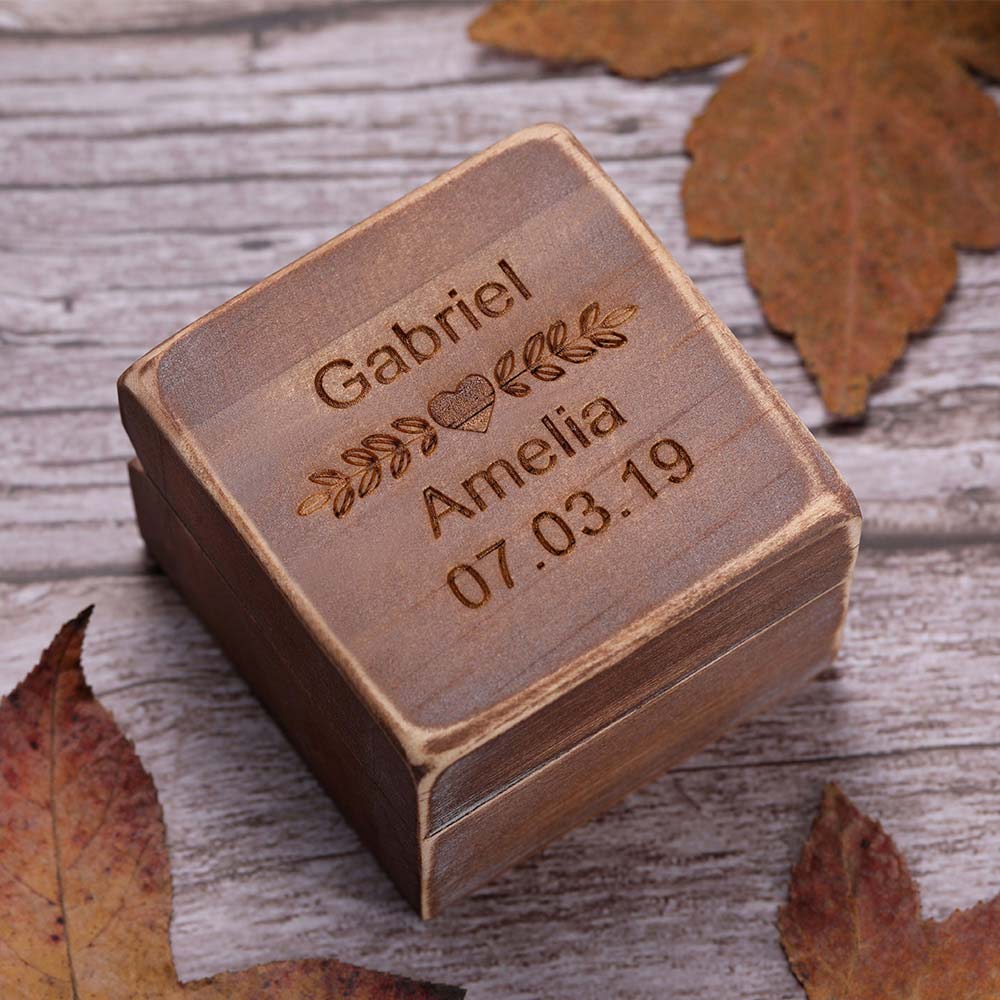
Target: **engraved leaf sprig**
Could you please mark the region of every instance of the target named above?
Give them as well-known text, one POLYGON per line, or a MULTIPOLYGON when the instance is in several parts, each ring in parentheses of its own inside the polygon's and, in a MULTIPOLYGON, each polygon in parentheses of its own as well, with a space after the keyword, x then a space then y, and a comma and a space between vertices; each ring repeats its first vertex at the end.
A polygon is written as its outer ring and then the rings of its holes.
POLYGON ((522 397, 528 395, 531 391, 528 385, 518 380, 517 376, 523 374, 523 371, 516 372, 516 364, 515 355, 512 350, 508 350, 500 357, 494 368, 494 377, 500 389, 507 394, 516 397, 522 397))
POLYGON ((588 362, 602 349, 616 349, 627 344, 627 336, 617 329, 633 317, 638 310, 638 306, 633 304, 614 308, 601 319, 599 302, 592 302, 584 308, 579 316, 578 331, 572 338, 566 323, 561 320, 553 322, 546 332, 538 331, 527 338, 521 353, 522 367, 518 369, 515 351, 507 350, 494 366, 494 378, 501 391, 516 398, 530 394, 531 385, 522 378, 528 374, 540 381, 554 381, 566 374, 567 369, 555 361, 576 365, 588 362))
POLYGON ((400 479, 412 463, 411 444, 418 442, 421 454, 426 457, 433 453, 438 443, 437 432, 431 423, 422 417, 402 417, 392 421, 391 427, 407 437, 382 432, 366 435, 358 446, 348 448, 341 453, 341 460, 356 471, 346 473, 336 468, 326 468, 308 475, 309 481, 325 488, 308 496, 297 506, 298 516, 309 516, 329 506, 337 519, 343 518, 352 508, 357 498, 364 498, 375 492, 383 481, 383 463, 388 461, 388 472, 392 479, 400 479))
POLYGON ((600 310, 598 302, 594 302, 587 306, 581 313, 579 321, 580 337, 585 338, 598 348, 616 348, 624 346, 627 342, 627 338, 623 333, 617 332, 616 328, 625 324, 639 308, 635 305, 628 305, 613 309, 602 319, 598 319, 600 310))

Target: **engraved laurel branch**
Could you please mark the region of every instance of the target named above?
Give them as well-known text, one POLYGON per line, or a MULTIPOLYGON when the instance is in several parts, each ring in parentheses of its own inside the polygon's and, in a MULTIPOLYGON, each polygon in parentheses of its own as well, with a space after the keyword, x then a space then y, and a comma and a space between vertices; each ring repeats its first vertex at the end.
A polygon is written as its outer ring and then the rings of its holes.
POLYGON ((297 514, 304 517, 316 513, 331 504, 334 516, 339 520, 352 509, 356 498, 363 498, 373 493, 383 480, 382 462, 388 460, 388 471, 393 479, 400 479, 411 465, 410 445, 418 441, 421 454, 426 457, 433 453, 438 443, 438 433, 429 421, 421 417, 410 416, 393 419, 391 426, 406 437, 385 433, 376 433, 365 436, 358 447, 351 447, 341 453, 341 459, 355 470, 347 473, 335 468, 326 468, 308 475, 309 481, 325 488, 306 497, 297 507, 297 514))
POLYGON ((541 381, 550 382, 561 378, 567 370, 553 359, 573 364, 583 364, 592 359, 600 349, 612 349, 624 346, 628 338, 616 329, 626 323, 638 310, 638 305, 628 305, 614 308, 600 320, 600 305, 593 301, 580 312, 578 333, 570 338, 566 323, 561 320, 553 322, 545 333, 541 331, 535 333, 526 340, 521 355, 523 367, 518 370, 516 356, 513 350, 506 351, 496 363, 493 374, 499 389, 510 396, 523 397, 531 393, 531 386, 520 378, 528 374, 541 381))

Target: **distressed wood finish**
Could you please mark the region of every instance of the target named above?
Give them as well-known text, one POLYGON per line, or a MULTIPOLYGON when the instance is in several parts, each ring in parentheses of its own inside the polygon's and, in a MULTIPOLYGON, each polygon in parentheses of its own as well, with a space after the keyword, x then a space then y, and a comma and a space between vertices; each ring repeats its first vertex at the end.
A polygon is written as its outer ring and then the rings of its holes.
POLYGON ((829 428, 791 346, 764 329, 736 249, 686 243, 679 212, 682 134, 725 68, 644 87, 586 69, 550 72, 535 62, 482 53, 461 37, 478 5, 352 5, 314 13, 260 4, 126 3, 6 5, 0 42, 0 214, 6 247, 0 272, 0 635, 0 687, 12 688, 62 621, 97 600, 87 653, 90 674, 154 772, 165 808, 177 895, 173 948, 186 978, 266 960, 319 953, 470 986, 474 998, 740 995, 795 1000, 802 996, 781 955, 772 921, 824 780, 838 777, 863 808, 884 818, 911 859, 929 911, 940 917, 997 890, 996 744, 1000 513, 1000 265, 994 255, 963 255, 957 291, 929 337, 920 337, 873 403, 867 426, 845 432, 829 428), (867 521, 842 653, 835 667, 781 708, 760 717, 430 924, 419 925, 165 578, 149 571, 136 533, 124 469, 130 448, 117 419, 113 383, 122 366, 192 318, 526 121, 565 120, 597 156, 823 444, 860 498, 867 521))
POLYGON ((407 898, 428 917, 722 733, 724 728, 831 663, 839 638, 860 528, 856 502, 821 450, 611 181, 566 129, 542 124, 515 133, 198 320, 132 365, 119 381, 123 421, 145 469, 134 480, 142 530, 151 550, 227 648, 407 898))

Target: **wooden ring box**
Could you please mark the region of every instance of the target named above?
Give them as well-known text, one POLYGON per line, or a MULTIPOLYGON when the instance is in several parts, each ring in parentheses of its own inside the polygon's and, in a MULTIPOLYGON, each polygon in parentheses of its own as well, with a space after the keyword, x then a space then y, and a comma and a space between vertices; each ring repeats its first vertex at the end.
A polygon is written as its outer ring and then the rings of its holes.
POLYGON ((472 158, 194 322, 131 366, 119 380, 122 417, 139 458, 130 469, 140 528, 151 552, 215 635, 411 904, 428 917, 719 736, 723 731, 830 663, 838 645, 860 529, 857 502, 821 449, 611 181, 565 129, 547 124, 524 130, 472 158))

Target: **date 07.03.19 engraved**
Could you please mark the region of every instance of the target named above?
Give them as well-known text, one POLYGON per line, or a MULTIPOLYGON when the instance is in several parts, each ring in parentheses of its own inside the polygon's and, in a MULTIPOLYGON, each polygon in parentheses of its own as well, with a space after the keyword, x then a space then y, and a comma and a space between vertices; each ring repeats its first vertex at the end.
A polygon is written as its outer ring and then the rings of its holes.
MULTIPOLYGON (((578 542, 578 533, 588 537, 602 534, 614 523, 614 515, 587 491, 576 491, 567 496, 562 506, 567 516, 548 510, 541 511, 532 518, 532 534, 540 550, 536 570, 545 569, 545 554, 559 558, 565 557, 574 550, 578 542)), ((500 538, 476 554, 473 562, 457 564, 448 571, 447 584, 454 597, 467 609, 480 609, 489 602, 495 589, 514 589, 515 581, 507 554, 507 539, 500 538), (496 559, 496 572, 489 568, 494 554, 496 559)), ((654 443, 649 449, 648 460, 653 467, 667 473, 667 484, 678 484, 688 480, 695 466, 687 450, 675 439, 665 438, 654 443)), ((659 482, 662 477, 645 473, 634 459, 628 458, 620 475, 624 483, 635 483, 648 498, 657 499, 663 486, 657 487, 652 480, 659 482)), ((631 515, 631 510, 626 506, 620 510, 619 517, 625 519, 631 515)))

